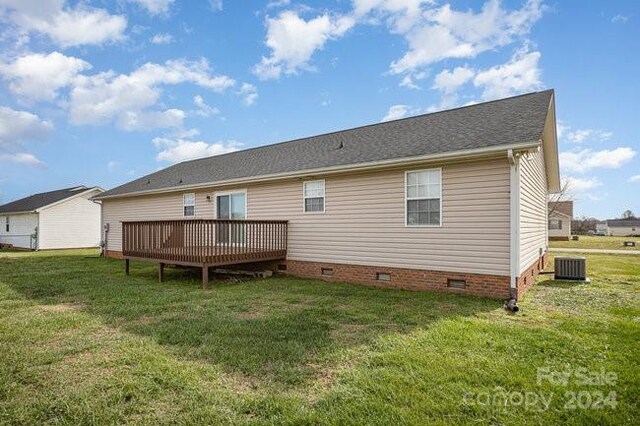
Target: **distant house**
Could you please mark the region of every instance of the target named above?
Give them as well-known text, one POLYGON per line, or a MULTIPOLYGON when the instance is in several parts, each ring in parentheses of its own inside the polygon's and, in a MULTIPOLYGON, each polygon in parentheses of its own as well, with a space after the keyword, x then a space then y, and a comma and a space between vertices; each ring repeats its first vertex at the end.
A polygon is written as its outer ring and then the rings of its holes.
POLYGON ((549 240, 569 240, 571 235, 571 225, 573 217, 573 201, 558 201, 554 202, 549 202, 548 207, 548 234, 549 240))
POLYGON ((0 245, 31 249, 52 249, 98 247, 100 242, 101 235, 100 228, 100 219, 101 209, 99 204, 90 199, 102 193, 103 189, 96 187, 77 186, 48 192, 35 194, 0 206, 0 245))
POLYGON ((607 221, 598 221, 596 224, 595 234, 601 236, 605 236, 609 235, 609 229, 607 225, 607 221))
POLYGON ((640 236, 640 219, 634 218, 627 219, 613 219, 607 220, 608 235, 613 236, 640 236))
POLYGON ((160 280, 164 264, 179 264, 202 268, 203 287, 208 285, 208 267, 269 260, 277 263, 280 271, 297 276, 415 290, 433 290, 503 298, 519 297, 530 287, 547 260, 547 194, 560 191, 554 93, 550 90, 479 104, 183 162, 114 188, 95 198, 101 201, 106 256, 128 259, 144 259, 158 263, 160 280))

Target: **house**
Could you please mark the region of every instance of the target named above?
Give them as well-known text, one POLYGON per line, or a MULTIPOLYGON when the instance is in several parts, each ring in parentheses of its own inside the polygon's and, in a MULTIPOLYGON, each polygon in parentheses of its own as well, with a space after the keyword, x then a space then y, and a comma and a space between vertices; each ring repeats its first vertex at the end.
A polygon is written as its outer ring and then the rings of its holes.
POLYGON ((608 236, 609 234, 609 229, 607 225, 607 221, 598 221, 596 224, 595 235, 602 236, 608 236))
POLYGON ((613 236, 640 236, 640 219, 632 218, 625 219, 613 219, 607 220, 608 235, 613 236))
POLYGON ((129 259, 145 259, 157 262, 160 280, 166 263, 201 267, 204 287, 208 285, 209 266, 264 260, 277 261, 280 269, 291 275, 396 288, 445 291, 501 298, 520 297, 546 263, 547 241, 547 194, 559 191, 559 177, 554 92, 550 90, 351 129, 179 163, 100 194, 107 256, 129 259))
POLYGON ((573 217, 573 201, 553 201, 548 203, 548 212, 549 216, 548 223, 548 234, 549 240, 564 241, 568 241, 571 236, 571 225, 573 217))
POLYGON ((100 224, 101 206, 91 198, 101 193, 103 189, 96 187, 77 186, 33 195, 0 206, 0 244, 20 248, 35 249, 54 249, 98 247, 101 239, 100 224))

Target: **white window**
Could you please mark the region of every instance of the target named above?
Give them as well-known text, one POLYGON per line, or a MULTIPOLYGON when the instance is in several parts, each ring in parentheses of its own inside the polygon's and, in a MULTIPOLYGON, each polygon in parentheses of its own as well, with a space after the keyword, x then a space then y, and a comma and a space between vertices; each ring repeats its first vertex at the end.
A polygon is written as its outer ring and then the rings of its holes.
POLYGON ((441 226, 441 205, 442 191, 441 168, 406 172, 406 226, 441 226))
POLYGON ((558 219, 549 219, 549 223, 548 228, 550 230, 562 230, 562 220, 558 219))
POLYGON ((325 180, 317 180, 313 181, 304 182, 303 186, 304 198, 304 213, 322 213, 325 209, 325 180))
POLYGON ((6 216, 6 232, 9 233, 10 231, 10 220, 9 216, 6 216))
POLYGON ((183 194, 183 216, 186 217, 191 217, 195 216, 195 211, 196 197, 194 193, 185 193, 187 194, 183 194))

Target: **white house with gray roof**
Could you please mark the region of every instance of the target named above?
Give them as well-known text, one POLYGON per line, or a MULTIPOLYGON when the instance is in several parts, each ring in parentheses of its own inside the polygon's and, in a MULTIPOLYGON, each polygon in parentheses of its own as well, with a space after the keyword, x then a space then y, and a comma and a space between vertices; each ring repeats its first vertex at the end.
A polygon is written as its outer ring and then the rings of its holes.
POLYGON ((624 219, 610 219, 606 221, 606 231, 608 235, 613 236, 640 236, 640 219, 634 218, 626 218, 624 219))
POLYGON ((0 245, 28 249, 53 249, 98 247, 100 243, 101 206, 91 199, 104 191, 98 187, 77 186, 32 195, 0 206, 0 245))
POLYGON ((141 258, 158 262, 162 278, 163 264, 182 264, 202 268, 203 284, 208 285, 208 269, 212 266, 266 259, 276 261, 280 269, 292 275, 416 290, 435 290, 504 298, 522 296, 546 261, 548 234, 547 196, 560 187, 556 131, 554 92, 550 90, 346 130, 179 163, 100 194, 107 255, 128 259, 141 258))

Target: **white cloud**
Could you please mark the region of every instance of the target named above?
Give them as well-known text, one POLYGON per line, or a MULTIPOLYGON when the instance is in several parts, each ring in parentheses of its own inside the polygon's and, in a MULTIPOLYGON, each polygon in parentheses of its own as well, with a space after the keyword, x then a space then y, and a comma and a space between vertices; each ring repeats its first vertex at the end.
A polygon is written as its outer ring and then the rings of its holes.
POLYGON ((611 20, 612 23, 620 23, 624 24, 624 23, 628 22, 629 18, 628 16, 620 14, 616 14, 611 20))
POLYGON ((170 122, 163 126, 157 111, 149 114, 144 110, 158 103, 161 93, 161 85, 172 85, 189 82, 216 92, 222 92, 234 85, 236 81, 224 75, 211 75, 208 63, 204 60, 193 62, 182 60, 172 60, 161 64, 147 63, 129 74, 117 74, 111 71, 91 76, 78 76, 71 92, 70 103, 70 117, 73 124, 103 124, 115 121, 117 125, 127 130, 139 129, 138 121, 145 124, 141 127, 146 127, 154 123, 161 127, 176 127, 183 117, 182 112, 174 109, 161 112, 170 122))
POLYGON ((602 184, 598 179, 593 177, 582 178, 570 176, 566 178, 567 186, 567 190, 573 194, 577 194, 586 192, 596 188, 602 186, 602 184))
POLYGON ((212 10, 216 12, 224 10, 223 9, 223 0, 209 0, 209 4, 212 10))
POLYGON ((167 15, 171 6, 174 2, 174 0, 128 0, 135 3, 136 3, 150 14, 153 15, 167 15))
POLYGON ((628 180, 628 182, 636 183, 640 182, 640 175, 633 175, 635 176, 631 176, 628 180))
POLYGON ((12 92, 21 97, 34 100, 54 100, 59 89, 71 84, 80 73, 91 68, 90 64, 83 60, 74 57, 66 56, 59 52, 53 52, 46 55, 42 54, 30 54, 17 58, 13 62, 5 63, 0 62, 0 75, 9 82, 9 87, 12 92))
MULTIPOLYGON (((508 62, 482 70, 475 70, 463 65, 452 70, 444 70, 436 75, 432 88, 438 90, 442 93, 442 99, 438 105, 433 105, 427 110, 434 111, 459 106, 460 102, 458 92, 461 87, 469 83, 482 90, 480 97, 484 100, 498 99, 536 90, 542 88, 541 73, 538 64, 540 57, 540 52, 529 52, 526 46, 514 54, 508 62)), ((475 102, 467 102, 467 106, 475 102)))
POLYGON ((48 36, 55 43, 63 47, 69 47, 90 44, 100 44, 110 41, 117 41, 123 39, 127 21, 125 17, 120 15, 112 15, 103 9, 92 8, 81 2, 73 7, 65 7, 65 0, 0 0, 0 18, 19 28, 18 36, 34 32, 48 36))
POLYGON ((209 144, 203 141, 192 141, 179 138, 175 139, 162 137, 153 138, 154 145, 161 150, 155 158, 159 161, 165 161, 173 163, 199 158, 212 156, 237 151, 240 144, 235 141, 221 141, 209 144))
POLYGON ((108 171, 112 172, 117 170, 118 169, 122 166, 122 163, 118 161, 112 160, 107 163, 107 167, 108 171))
POLYGON ((150 40, 153 44, 168 44, 173 43, 174 39, 172 35, 167 33, 158 33, 153 36, 150 40))
POLYGON ((472 79, 475 73, 472 69, 465 67, 456 67, 453 71, 445 70, 436 75, 432 88, 442 91, 445 93, 453 93, 461 86, 465 84, 472 79))
POLYGON ((250 106, 254 104, 258 97, 257 89, 254 85, 247 83, 243 83, 238 93, 243 98, 243 102, 246 106, 250 106))
POLYGON ((591 139, 596 139, 600 141, 605 141, 610 139, 613 135, 613 133, 608 131, 588 129, 578 129, 574 131, 570 130, 566 132, 566 138, 570 141, 576 143, 581 143, 586 140, 591 139))
POLYGON ((126 111, 120 114, 117 119, 116 124, 119 128, 128 131, 144 131, 162 128, 182 128, 185 116, 184 110, 176 109, 169 109, 165 111, 126 111))
MULTIPOLYGON (((266 45, 271 49, 271 53, 254 66, 254 73, 262 79, 278 79, 282 73, 292 74, 304 69, 312 69, 310 61, 314 53, 323 48, 327 41, 339 39, 357 23, 377 24, 384 23, 392 33, 403 36, 408 45, 408 51, 400 58, 390 64, 390 73, 404 75, 400 85, 412 89, 420 88, 415 81, 422 68, 439 61, 451 58, 472 58, 485 51, 507 45, 528 34, 532 26, 541 16, 544 8, 540 0, 529 0, 518 10, 505 10, 499 0, 488 0, 479 12, 453 10, 449 3, 437 8, 433 0, 353 0, 353 10, 346 14, 332 14, 327 12, 308 20, 301 18, 299 13, 292 10, 286 10, 274 18, 266 18, 267 30, 266 45)), ((284 2, 276 2, 280 7, 284 2)))
POLYGON ((415 82, 424 79, 428 76, 427 72, 418 72, 420 73, 409 74, 405 75, 399 84, 400 87, 404 87, 410 89, 419 90, 420 86, 415 82))
POLYGON ((620 147, 612 150, 607 150, 595 151, 588 149, 575 152, 562 152, 559 156, 561 168, 571 172, 585 172, 597 168, 602 168, 615 169, 621 167, 635 157, 636 153, 632 148, 626 147, 620 147))
POLYGON ((20 164, 38 168, 46 168, 46 164, 40 160, 32 154, 26 153, 17 153, 15 154, 0 154, 0 161, 6 161, 20 164))
POLYGON ((277 8, 287 6, 290 4, 290 0, 274 0, 270 2, 269 2, 266 7, 269 9, 270 8, 277 8))
POLYGON ((389 108, 386 115, 382 118, 381 122, 389 121, 403 118, 411 114, 417 113, 416 111, 406 105, 402 105, 394 105, 389 108))
POLYGON ((0 160, 20 164, 41 168, 47 167, 45 164, 32 154, 24 152, 14 152, 21 149, 23 142, 31 140, 40 140, 46 138, 53 132, 54 128, 52 123, 42 119, 36 115, 25 111, 19 111, 6 107, 0 106, 0 160))
POLYGON ((18 146, 23 142, 29 140, 39 140, 48 137, 52 132, 54 128, 52 123, 42 119, 37 115, 24 111, 19 111, 6 107, 0 106, 0 147, 18 146))
MULTIPOLYGON (((421 67, 449 58, 471 58, 485 51, 512 43, 516 37, 526 35, 532 26, 542 15, 542 6, 540 0, 530 0, 520 9, 509 11, 502 8, 499 0, 489 0, 484 5, 481 11, 477 13, 470 11, 463 12, 452 10, 450 5, 446 4, 439 8, 427 8, 418 13, 421 2, 411 1, 408 7, 390 9, 388 5, 405 5, 405 2, 379 1, 372 2, 379 8, 380 4, 392 15, 387 21, 391 26, 392 31, 403 34, 409 46, 409 50, 399 59, 393 62, 390 67, 391 72, 397 74, 411 72, 421 67)), ((358 3, 371 3, 371 1, 362 1, 358 3)))
POLYGON ((482 98, 485 100, 497 99, 535 90, 542 88, 542 83, 540 79, 541 73, 538 64, 540 57, 540 52, 528 52, 525 50, 521 50, 514 55, 511 60, 504 64, 492 67, 486 70, 478 72, 473 81, 474 86, 479 87, 483 89, 482 98))
POLYGON ((309 63, 312 56, 317 50, 322 49, 328 40, 342 37, 356 22, 349 16, 333 16, 326 13, 306 21, 293 11, 284 11, 274 18, 266 18, 267 32, 266 44, 271 50, 271 54, 267 57, 263 57, 260 63, 254 65, 254 73, 261 79, 278 79, 282 73, 289 74, 296 74, 299 70, 312 68, 309 63))
POLYGON ((193 99, 194 104, 196 105, 197 109, 194 113, 195 114, 203 117, 207 117, 218 114, 220 113, 219 109, 208 105, 200 95, 196 95, 193 99))

